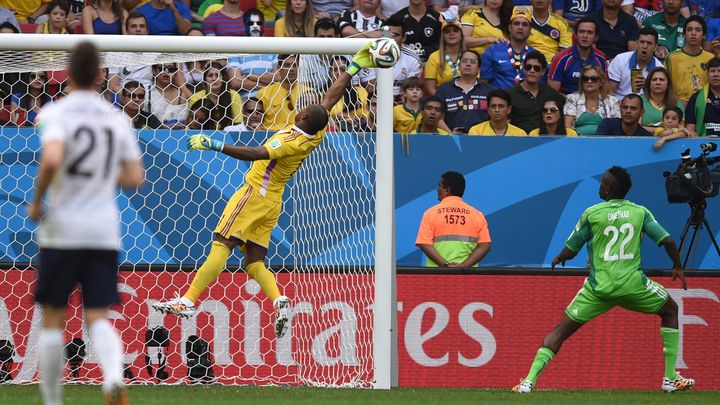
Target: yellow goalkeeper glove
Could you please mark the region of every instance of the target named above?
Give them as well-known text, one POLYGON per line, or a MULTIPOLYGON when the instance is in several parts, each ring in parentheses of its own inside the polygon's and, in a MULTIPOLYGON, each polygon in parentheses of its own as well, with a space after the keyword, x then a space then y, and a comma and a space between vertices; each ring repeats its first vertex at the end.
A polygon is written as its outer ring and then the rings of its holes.
POLYGON ((362 69, 366 68, 375 67, 369 50, 371 42, 369 42, 355 54, 351 61, 350 66, 348 66, 347 71, 352 77, 362 69))
POLYGON ((223 148, 223 144, 220 140, 215 140, 204 134, 197 134, 189 137, 187 143, 188 150, 212 150, 216 151, 221 152, 223 148))

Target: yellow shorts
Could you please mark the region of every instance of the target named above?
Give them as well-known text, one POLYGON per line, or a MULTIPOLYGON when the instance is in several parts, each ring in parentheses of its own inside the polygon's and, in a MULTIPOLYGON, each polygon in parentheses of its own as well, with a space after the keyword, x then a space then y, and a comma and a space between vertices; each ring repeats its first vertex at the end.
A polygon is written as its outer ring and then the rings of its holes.
POLYGON ((226 239, 235 238, 245 242, 249 241, 268 249, 272 230, 276 226, 281 209, 281 202, 268 200, 262 196, 252 186, 245 184, 230 199, 221 216, 215 232, 226 239))

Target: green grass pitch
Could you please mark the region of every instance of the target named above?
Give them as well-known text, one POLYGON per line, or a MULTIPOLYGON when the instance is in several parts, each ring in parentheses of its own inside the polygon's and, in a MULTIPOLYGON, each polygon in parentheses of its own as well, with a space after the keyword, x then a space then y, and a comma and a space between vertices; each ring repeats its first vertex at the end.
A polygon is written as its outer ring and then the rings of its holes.
MULTIPOLYGON (((277 405, 281 404, 306 405, 425 404, 452 405, 469 404, 477 405, 492 404, 601 404, 720 404, 720 392, 688 392, 669 394, 656 391, 651 392, 635 391, 545 391, 539 390, 528 395, 519 395, 503 390, 459 389, 421 389, 403 388, 386 391, 375 390, 263 387, 189 386, 131 386, 129 390, 131 404, 136 405, 168 405, 202 404, 219 405, 230 404, 277 405)), ((41 404, 38 385, 0 385, 0 405, 41 404)), ((99 387, 72 385, 64 388, 64 403, 69 405, 102 404, 103 400, 99 387)))

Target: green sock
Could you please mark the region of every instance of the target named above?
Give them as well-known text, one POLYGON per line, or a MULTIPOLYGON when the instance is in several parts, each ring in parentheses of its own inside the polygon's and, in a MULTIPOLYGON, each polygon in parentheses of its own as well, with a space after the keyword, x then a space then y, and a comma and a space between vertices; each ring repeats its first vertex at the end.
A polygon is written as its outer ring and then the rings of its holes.
POLYGON ((677 357, 677 353, 679 342, 679 330, 677 329, 665 327, 661 327, 661 334, 663 343, 663 347, 665 370, 665 377, 671 380, 675 380, 677 377, 675 366, 677 357))
POLYGON ((544 347, 541 347, 537 352, 536 356, 532 364, 530 371, 525 380, 529 380, 535 385, 538 376, 549 363, 555 355, 552 350, 544 347))

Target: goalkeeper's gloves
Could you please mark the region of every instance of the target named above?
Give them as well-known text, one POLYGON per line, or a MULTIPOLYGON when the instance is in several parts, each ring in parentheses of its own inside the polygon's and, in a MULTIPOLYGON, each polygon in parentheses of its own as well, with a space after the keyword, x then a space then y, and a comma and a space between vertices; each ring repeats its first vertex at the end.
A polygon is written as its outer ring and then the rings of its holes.
POLYGON ((366 68, 375 67, 373 63, 371 55, 369 50, 371 42, 369 42, 355 54, 351 61, 350 66, 349 65, 346 72, 353 76, 362 69, 366 68))
POLYGON ((212 150, 216 151, 221 152, 223 148, 223 144, 220 140, 215 140, 204 134, 197 134, 189 137, 187 143, 188 150, 212 150))

